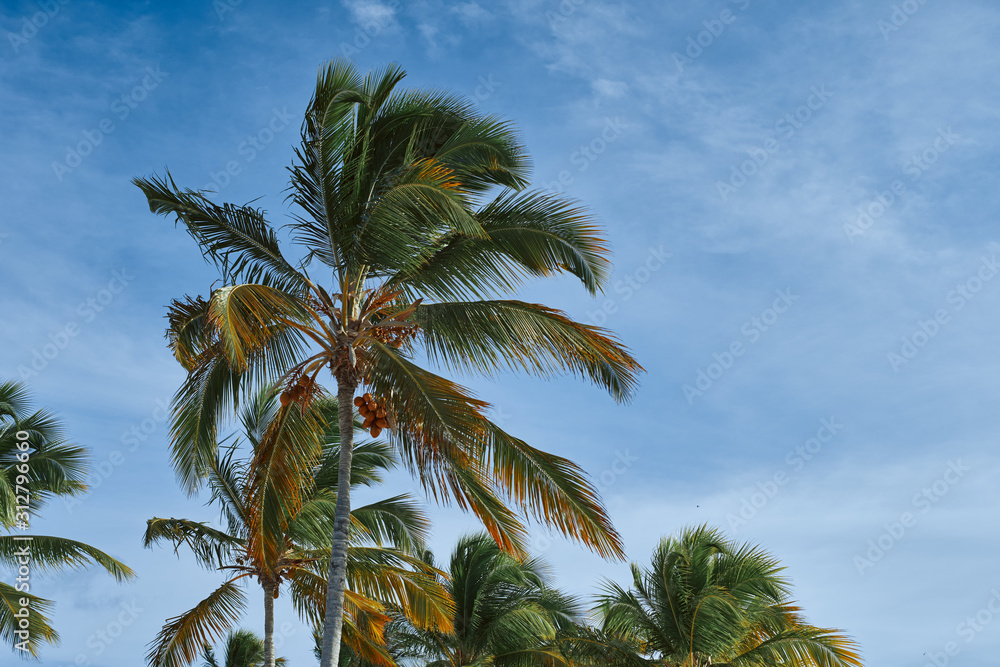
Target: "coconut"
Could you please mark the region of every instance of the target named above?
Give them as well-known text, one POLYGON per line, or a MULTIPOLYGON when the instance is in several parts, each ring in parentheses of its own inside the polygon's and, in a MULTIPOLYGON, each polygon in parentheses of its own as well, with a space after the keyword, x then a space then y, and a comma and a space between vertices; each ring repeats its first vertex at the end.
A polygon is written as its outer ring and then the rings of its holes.
POLYGON ((374 417, 368 416, 364 421, 362 426, 364 429, 368 429, 372 427, 375 422, 376 421, 374 417))
POLYGON ((380 428, 386 428, 389 426, 388 425, 387 421, 383 418, 376 418, 375 423, 376 426, 380 428))
POLYGON ((373 399, 372 395, 369 393, 365 393, 362 398, 367 403, 371 402, 373 399))
POLYGON ((355 397, 353 402, 355 406, 360 408, 361 406, 366 405, 366 402, 362 397, 358 396, 360 397, 355 397))
POLYGON ((375 427, 372 427, 370 433, 373 438, 377 438, 381 433, 383 429, 377 426, 373 426, 375 427))
POLYGON ((292 402, 292 398, 289 392, 286 391, 281 393, 280 398, 280 403, 283 407, 287 405, 292 402))

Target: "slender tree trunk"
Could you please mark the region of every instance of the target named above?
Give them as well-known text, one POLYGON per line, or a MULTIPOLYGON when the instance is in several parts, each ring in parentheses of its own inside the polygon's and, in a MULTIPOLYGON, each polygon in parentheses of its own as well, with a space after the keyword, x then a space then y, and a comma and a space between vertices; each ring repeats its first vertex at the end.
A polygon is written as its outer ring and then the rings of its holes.
POLYGON ((350 500, 350 484, 353 448, 353 399, 357 384, 338 378, 338 413, 340 433, 340 453, 337 500, 335 511, 335 522, 327 587, 320 667, 337 667, 339 660, 344 611, 344 597, 346 586, 347 549, 351 507, 350 500))
POLYGON ((274 594, 275 588, 274 584, 264 585, 264 635, 263 639, 264 651, 263 657, 264 663, 264 667, 275 667, 274 645, 273 641, 274 627, 274 594))

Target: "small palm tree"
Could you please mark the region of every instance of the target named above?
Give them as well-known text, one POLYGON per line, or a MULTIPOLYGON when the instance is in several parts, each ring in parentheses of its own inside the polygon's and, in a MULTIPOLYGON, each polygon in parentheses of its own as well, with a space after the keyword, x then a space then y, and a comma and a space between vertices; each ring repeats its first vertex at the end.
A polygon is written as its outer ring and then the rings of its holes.
POLYGON ((595 610, 601 624, 600 633, 581 629, 571 652, 577 663, 595 665, 642 665, 664 667, 765 667, 773 665, 792 667, 861 667, 856 644, 839 631, 811 626, 805 622, 798 607, 790 600, 790 585, 777 560, 758 547, 729 541, 718 531, 705 526, 685 530, 676 538, 664 538, 654 552, 649 569, 632 564, 633 585, 630 589, 608 582, 595 610))
MULTIPOLYGON (((243 429, 250 451, 247 460, 237 459, 239 441, 218 457, 208 478, 213 502, 220 505, 228 527, 222 531, 192 520, 155 518, 148 521, 143 543, 148 547, 161 542, 188 546, 202 566, 232 573, 218 589, 189 611, 168 620, 152 644, 147 659, 152 667, 176 667, 191 662, 205 644, 217 639, 241 617, 246 601, 239 581, 253 577, 264 591, 264 636, 261 644, 263 667, 273 667, 274 600, 284 582, 288 582, 294 603, 301 615, 315 625, 321 622, 325 590, 324 569, 329 561, 329 542, 336 504, 336 486, 340 452, 336 401, 320 396, 303 412, 296 406, 280 406, 275 388, 261 392, 242 412, 243 429), (323 432, 324 453, 320 464, 299 477, 295 488, 279 493, 274 490, 275 479, 294 466, 296 442, 310 437, 323 424, 328 425, 323 432), (259 477, 273 478, 261 484, 259 477)), ((392 665, 381 643, 381 628, 387 619, 383 603, 391 603, 422 624, 447 623, 448 602, 431 569, 410 554, 420 550, 429 524, 413 500, 404 494, 354 509, 352 518, 345 639, 354 650, 381 665, 392 665)), ((390 448, 383 443, 367 442, 356 447, 351 484, 372 486, 381 482, 381 471, 396 465, 390 448)))
POLYGON ((501 551, 489 535, 480 534, 461 538, 451 558, 447 580, 443 583, 454 601, 453 631, 415 628, 403 618, 398 618, 387 631, 389 649, 397 659, 416 659, 434 667, 535 667, 561 665, 565 662, 555 641, 558 633, 572 627, 579 612, 576 601, 547 585, 545 564, 536 559, 519 560, 501 551))
POLYGON ((107 554, 89 545, 65 538, 24 533, 9 534, 12 529, 27 530, 32 519, 49 499, 58 496, 71 496, 86 492, 86 450, 67 441, 58 418, 46 410, 31 411, 27 386, 15 381, 0 382, 0 529, 7 534, 0 534, 0 565, 20 573, 15 584, 0 582, 0 636, 23 656, 37 657, 42 643, 58 643, 58 633, 51 627, 49 615, 53 602, 31 594, 31 572, 41 573, 80 568, 93 564, 103 566, 118 582, 135 577, 132 570, 107 554), (28 600, 26 608, 21 601, 28 600))
MULTIPOLYGON (((219 663, 211 646, 206 645, 203 650, 203 659, 202 667, 261 667, 265 666, 264 653, 264 641, 252 631, 242 629, 229 632, 226 638, 223 662, 219 663)), ((274 663, 280 667, 286 665, 286 660, 282 658, 277 658, 274 663)))
POLYGON ((212 467, 218 425, 247 386, 263 379, 282 378, 289 400, 308 401, 320 371, 328 370, 337 384, 343 451, 326 600, 323 667, 334 667, 340 644, 350 505, 352 399, 363 386, 374 436, 384 427, 404 462, 433 496, 475 511, 495 540, 511 553, 524 554, 526 530, 504 501, 510 501, 607 557, 625 557, 619 540, 594 488, 572 462, 534 448, 502 430, 485 416, 489 405, 458 384, 420 366, 418 353, 452 371, 492 374, 507 368, 545 377, 565 372, 590 380, 624 402, 633 394, 641 367, 608 331, 575 322, 558 310, 509 298, 526 279, 567 274, 577 277, 592 295, 600 292, 609 275, 606 244, 592 218, 571 201, 549 193, 526 190, 529 161, 510 123, 479 113, 469 102, 438 92, 397 90, 405 73, 394 65, 364 76, 350 63, 339 59, 322 68, 302 126, 301 143, 291 170, 290 198, 297 209, 288 227, 306 254, 296 263, 283 256, 277 234, 259 208, 214 203, 202 193, 178 187, 170 176, 135 180, 154 213, 176 216, 221 271, 224 284, 207 297, 175 301, 168 335, 175 354, 189 375, 176 397, 172 432, 174 464, 190 492, 196 489, 212 467))

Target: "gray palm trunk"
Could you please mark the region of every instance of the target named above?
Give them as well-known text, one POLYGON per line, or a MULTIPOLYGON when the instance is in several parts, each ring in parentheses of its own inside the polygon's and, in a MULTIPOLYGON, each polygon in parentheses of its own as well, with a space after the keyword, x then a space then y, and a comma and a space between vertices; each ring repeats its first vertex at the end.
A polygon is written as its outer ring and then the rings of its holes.
POLYGON ((338 378, 338 415, 340 434, 340 456, 338 476, 338 486, 334 530, 331 548, 330 567, 327 586, 320 667, 335 667, 339 662, 345 602, 347 554, 351 506, 350 501, 350 485, 354 431, 353 399, 357 383, 344 378, 338 378))
POLYGON ((273 638, 274 628, 274 594, 276 587, 274 584, 264 585, 264 626, 263 649, 263 663, 264 667, 275 667, 275 662, 273 638))

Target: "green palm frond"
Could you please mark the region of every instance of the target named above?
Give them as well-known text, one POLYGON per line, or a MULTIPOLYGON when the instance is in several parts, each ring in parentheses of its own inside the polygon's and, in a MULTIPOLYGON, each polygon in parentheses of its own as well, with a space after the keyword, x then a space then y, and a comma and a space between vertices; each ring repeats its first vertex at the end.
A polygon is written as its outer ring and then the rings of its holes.
POLYGON ((0 639, 22 656, 40 657, 40 649, 46 644, 58 644, 60 635, 51 627, 52 602, 19 590, 14 586, 0 581, 0 639))
POLYGON ((234 557, 245 549, 245 540, 213 528, 203 522, 197 522, 185 519, 165 518, 155 518, 147 520, 147 527, 143 537, 143 547, 148 548, 164 542, 171 542, 176 553, 182 545, 188 546, 199 565, 210 570, 214 570, 233 561, 234 557))
POLYGON ((42 572, 52 573, 67 569, 81 569, 93 564, 100 565, 119 582, 134 579, 136 574, 127 566, 102 551, 84 543, 58 537, 35 535, 1 535, 0 540, 0 564, 16 569, 23 549, 30 548, 32 568, 42 572))
POLYGON ((635 361, 606 330, 574 322, 560 312, 540 305, 516 301, 475 301, 419 305, 415 315, 429 358, 455 370, 471 370, 490 376, 505 367, 544 377, 567 372, 580 376, 606 389, 618 400, 627 401, 636 390, 635 375, 641 368, 635 361))
POLYGON ((196 659, 199 651, 218 640, 241 616, 246 604, 245 595, 233 579, 222 585, 192 609, 168 620, 158 635, 150 644, 146 659, 151 667, 181 667, 196 659))
POLYGON ((281 254, 277 236, 265 220, 262 211, 248 206, 220 205, 212 204, 202 193, 190 190, 180 190, 168 172, 165 177, 136 178, 132 181, 146 196, 151 212, 165 216, 173 214, 199 244, 205 257, 215 263, 227 282, 250 282, 273 286, 288 292, 304 291, 306 283, 302 276, 281 254))

